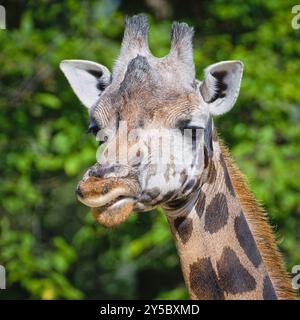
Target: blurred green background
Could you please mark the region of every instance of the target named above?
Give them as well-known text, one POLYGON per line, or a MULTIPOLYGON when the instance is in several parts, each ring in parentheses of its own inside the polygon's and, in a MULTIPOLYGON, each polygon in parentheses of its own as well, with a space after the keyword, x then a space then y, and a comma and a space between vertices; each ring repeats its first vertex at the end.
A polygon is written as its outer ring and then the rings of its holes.
POLYGON ((268 211, 289 271, 296 264, 300 264, 300 174, 299 170, 300 152, 300 31, 291 27, 293 1, 261 1, 257 0, 237 1, 213 0, 205 1, 193 0, 77 1, 73 0, 59 1, 45 0, 33 1, 1 1, 7 9, 7 30, 0 30, 0 237, 0 263, 7 268, 7 290, 0 290, 0 296, 5 298, 64 299, 187 298, 176 252, 164 214, 160 211, 131 216, 126 223, 115 229, 106 229, 95 222, 87 208, 77 202, 73 191, 86 168, 95 162, 96 143, 91 135, 86 134, 88 118, 85 108, 81 106, 58 67, 60 60, 72 58, 94 60, 111 67, 118 53, 123 32, 124 15, 145 12, 151 22, 150 45, 154 54, 162 56, 168 52, 170 27, 173 20, 185 21, 194 26, 196 31, 194 52, 198 78, 202 78, 202 70, 208 65, 221 60, 240 59, 245 63, 245 69, 240 96, 232 113, 215 120, 221 135, 229 146, 236 161, 246 175, 255 194, 268 211))

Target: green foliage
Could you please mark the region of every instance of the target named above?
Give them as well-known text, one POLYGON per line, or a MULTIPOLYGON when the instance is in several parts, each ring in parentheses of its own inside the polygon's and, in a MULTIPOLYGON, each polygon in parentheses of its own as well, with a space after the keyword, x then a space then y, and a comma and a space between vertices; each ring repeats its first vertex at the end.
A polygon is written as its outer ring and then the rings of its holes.
MULTIPOLYGON (((187 298, 176 253, 169 229, 162 212, 134 215, 123 225, 114 230, 106 229, 96 224, 87 209, 78 203, 74 195, 75 187, 86 168, 94 162, 97 146, 92 137, 85 134, 87 127, 87 113, 72 92, 58 67, 60 60, 73 58, 94 60, 111 67, 119 49, 125 13, 118 6, 118 1, 32 1, 17 14, 8 30, 0 32, 0 92, 0 173, 0 264, 6 266, 9 290, 0 293, 11 298, 73 299, 88 298, 133 298, 172 299, 187 298)), ((231 113, 215 120, 221 135, 231 148, 233 156, 247 177, 257 198, 265 205, 276 231, 289 268, 300 263, 299 236, 300 222, 300 173, 299 169, 300 143, 300 98, 299 31, 291 28, 293 1, 234 1, 216 0, 202 2, 202 19, 191 18, 173 4, 173 12, 196 27, 195 56, 198 78, 202 78, 202 70, 209 64, 220 60, 241 59, 246 66, 239 100, 231 113)), ((151 23, 150 45, 154 54, 162 56, 168 52, 171 20, 157 21, 150 17, 151 23)), ((15 8, 7 4, 7 13, 15 8)))

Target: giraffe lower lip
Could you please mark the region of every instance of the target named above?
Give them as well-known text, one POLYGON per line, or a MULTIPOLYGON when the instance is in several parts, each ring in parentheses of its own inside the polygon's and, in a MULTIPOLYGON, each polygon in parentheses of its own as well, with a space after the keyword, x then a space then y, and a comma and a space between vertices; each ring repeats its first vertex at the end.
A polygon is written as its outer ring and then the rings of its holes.
POLYGON ((92 212, 96 220, 101 224, 107 227, 111 227, 120 224, 125 221, 132 211, 134 207, 134 205, 136 201, 132 198, 126 198, 122 198, 117 200, 112 203, 109 203, 104 206, 93 208, 92 207, 92 212))

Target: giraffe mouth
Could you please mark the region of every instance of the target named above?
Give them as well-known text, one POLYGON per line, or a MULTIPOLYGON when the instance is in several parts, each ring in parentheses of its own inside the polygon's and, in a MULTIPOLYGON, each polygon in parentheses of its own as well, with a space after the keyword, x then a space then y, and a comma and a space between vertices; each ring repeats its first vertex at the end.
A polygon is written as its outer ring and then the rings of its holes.
MULTIPOLYGON (((133 211, 135 203, 137 202, 137 198, 134 195, 138 192, 132 187, 130 188, 127 183, 118 179, 106 179, 91 177, 90 178, 79 183, 76 192, 78 200, 87 206, 90 207, 95 219, 101 224, 107 227, 111 227, 120 224, 125 221, 132 211, 133 211)), ((131 185, 137 185, 135 183, 131 181, 131 185)))
POLYGON ((120 196, 104 204, 103 205, 103 201, 98 201, 95 199, 86 200, 88 199, 83 199, 78 195, 78 199, 84 204, 91 208, 94 218, 102 225, 108 227, 112 227, 120 224, 124 222, 133 210, 136 200, 132 197, 124 196, 120 196), (97 201, 100 205, 97 205, 97 201))

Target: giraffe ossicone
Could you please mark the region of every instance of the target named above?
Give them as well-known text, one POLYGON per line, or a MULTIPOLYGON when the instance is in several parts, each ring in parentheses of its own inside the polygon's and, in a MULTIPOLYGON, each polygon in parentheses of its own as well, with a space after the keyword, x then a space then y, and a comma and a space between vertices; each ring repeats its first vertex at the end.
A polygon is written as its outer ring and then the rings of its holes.
POLYGON ((262 217, 263 213, 253 199, 254 208, 250 208, 251 197, 241 186, 243 182, 224 151, 213 124, 212 117, 228 112, 234 105, 239 93, 244 65, 239 61, 223 61, 207 67, 204 72, 204 78, 200 81, 195 78, 192 40, 194 32, 187 24, 175 22, 171 29, 171 51, 163 58, 154 57, 148 46, 148 24, 145 16, 137 15, 126 19, 126 26, 119 56, 111 73, 104 65, 84 60, 62 60, 60 67, 78 98, 88 110, 90 121, 89 130, 95 133, 102 144, 96 163, 87 171, 77 187, 76 193, 79 200, 91 208, 95 217, 101 224, 110 227, 124 222, 131 212, 148 211, 160 205, 165 209, 177 247, 186 284, 192 299, 274 299, 294 296, 289 290, 288 279, 284 272, 277 251, 271 259, 272 252, 277 250, 269 227, 262 217), (253 211, 256 207, 266 236, 256 237, 260 231, 256 225, 253 211), (273 258, 276 266, 275 271, 269 267, 273 258))

